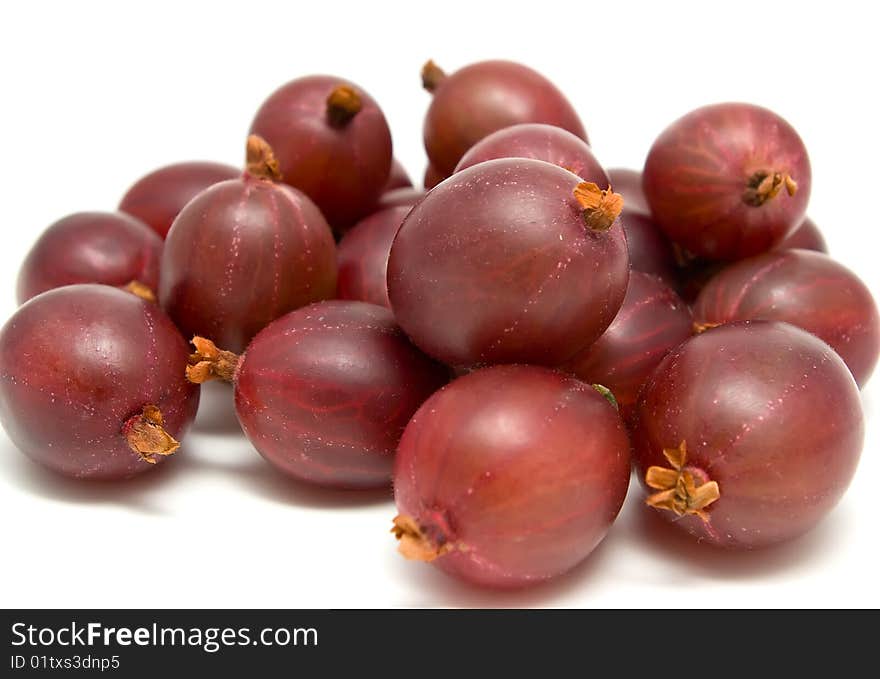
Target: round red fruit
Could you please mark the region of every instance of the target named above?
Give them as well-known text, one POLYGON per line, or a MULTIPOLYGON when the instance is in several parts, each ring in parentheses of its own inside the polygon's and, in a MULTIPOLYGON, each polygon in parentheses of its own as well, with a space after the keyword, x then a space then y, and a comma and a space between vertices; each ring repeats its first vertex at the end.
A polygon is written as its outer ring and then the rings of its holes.
POLYGON ((563 168, 575 174, 585 181, 593 182, 603 187, 610 185, 608 176, 585 141, 571 132, 553 125, 537 123, 527 123, 507 127, 492 133, 480 140, 465 153, 455 169, 457 172, 482 162, 502 158, 528 158, 545 161, 563 168))
POLYGON ((758 254, 775 246, 803 221, 811 187, 811 169, 804 144, 790 124, 770 110, 744 103, 725 103, 700 108, 678 119, 662 133, 649 151, 643 175, 643 188, 654 218, 672 240, 694 254, 712 259, 731 260, 758 254))
POLYGON ((197 350, 187 375, 198 383, 215 376, 234 382, 236 413, 246 435, 262 456, 284 474, 320 486, 355 489, 389 486, 394 453, 405 424, 418 407, 449 378, 446 370, 420 353, 397 327, 389 310, 374 305, 351 301, 325 301, 297 310, 275 321, 256 336, 240 359, 200 338, 194 340, 197 350))
POLYGON ((629 272, 625 236, 616 218, 620 211, 620 197, 547 162, 523 159, 491 160, 460 172, 433 189, 407 216, 393 243, 388 265, 388 293, 394 314, 403 329, 423 351, 454 367, 513 362, 559 365, 600 336, 614 318, 624 298, 629 272))
POLYGON ((357 85, 333 76, 316 75, 293 80, 277 90, 262 104, 252 123, 251 132, 265 139, 273 149, 279 162, 283 181, 307 194, 317 204, 333 228, 343 230, 369 213, 389 180, 392 163, 392 142, 389 128, 384 115, 373 98, 357 85))
POLYGON ((422 69, 423 86, 432 93, 432 101, 424 121, 424 143, 430 162, 440 175, 449 176, 467 150, 490 133, 520 123, 545 123, 563 128, 586 141, 587 136, 582 123, 572 106, 559 90, 545 77, 531 69, 518 63, 496 60, 473 63, 448 76, 430 60, 422 69))
POLYGON ((705 328, 740 320, 768 320, 785 321, 811 332, 826 342, 842 357, 860 386, 864 386, 875 368, 880 352, 880 315, 870 291, 855 274, 826 255, 808 250, 793 249, 768 253, 729 265, 710 279, 702 289, 694 306, 694 317, 697 325, 705 328))
POLYGON ((386 283, 388 260, 394 238, 402 222, 409 212, 411 207, 391 207, 380 211, 362 220, 345 234, 338 244, 338 274, 337 297, 341 299, 358 300, 390 308, 386 283))
POLYGON ((84 212, 70 215, 54 223, 41 235, 28 254, 20 270, 17 285, 17 297, 20 304, 45 291, 62 286, 80 283, 97 283, 126 288, 152 300, 158 287, 162 241, 150 228, 138 219, 124 213, 84 212))
POLYGON ((298 307, 333 296, 336 284, 336 256, 333 236, 321 212, 304 194, 277 181, 277 165, 269 148, 257 137, 250 137, 248 171, 241 178, 215 184, 192 200, 176 219, 166 241, 161 266, 159 297, 162 306, 187 336, 202 335, 233 351, 242 351, 253 336, 271 321, 298 307))
POLYGON ((858 389, 845 364, 829 346, 811 334, 786 323, 757 321, 736 323, 711 329, 683 343, 662 361, 642 389, 636 409, 633 446, 638 475, 649 492, 648 502, 674 525, 706 543, 733 549, 750 549, 789 540, 809 530, 837 504, 853 476, 863 444, 864 428, 858 389))
POLYGON ((80 284, 55 289, 35 297, 17 310, 0 331, 0 421, 14 444, 26 455, 49 469, 71 477, 105 480, 125 478, 148 470, 174 452, 197 411, 199 390, 184 378, 189 354, 186 343, 169 318, 154 304, 107 285, 80 284))
POLYGON ((636 271, 630 273, 629 284, 622 307, 612 323, 598 340, 576 355, 563 367, 588 383, 601 384, 612 392, 624 417, 628 420, 642 385, 666 354, 693 334, 693 321, 689 308, 668 285, 656 277, 636 271))
POLYGON ((617 412, 596 389, 576 379, 548 369, 528 366, 498 366, 477 371, 458 379, 431 397, 412 418, 401 439, 394 470, 395 497, 399 513, 393 525, 405 557, 434 563, 438 568, 460 579, 488 587, 507 588, 535 584, 562 574, 586 558, 606 534, 623 504, 630 477, 629 441, 617 412))
POLYGON ((130 187, 119 204, 119 210, 138 218, 150 226, 164 240, 174 220, 186 204, 200 192, 219 182, 240 177, 241 169, 219 163, 199 161, 189 161, 177 163, 160 168, 143 177, 130 187))

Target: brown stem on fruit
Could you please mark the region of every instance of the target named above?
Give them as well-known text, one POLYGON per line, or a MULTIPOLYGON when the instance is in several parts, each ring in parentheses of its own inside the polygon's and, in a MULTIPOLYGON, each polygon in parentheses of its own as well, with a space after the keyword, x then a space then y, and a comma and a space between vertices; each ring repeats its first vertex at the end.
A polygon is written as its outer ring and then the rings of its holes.
POLYGON ((748 206, 759 207, 776 196, 784 186, 789 196, 795 196, 798 186, 794 179, 787 173, 762 171, 754 172, 749 179, 745 190, 742 195, 742 199, 748 206))
POLYGON ((693 334, 701 334, 706 331, 719 326, 723 324, 719 323, 713 322, 702 322, 694 321, 693 326, 693 334))
POLYGON ((270 145, 262 137, 253 134, 248 137, 246 147, 246 171, 248 175, 256 178, 274 182, 279 182, 283 179, 279 164, 270 145))
POLYGON ((398 550, 406 559, 430 562, 453 549, 452 543, 447 542, 439 545, 426 534, 416 520, 409 516, 400 514, 393 519, 394 526, 391 531, 399 541, 398 550))
POLYGON ((211 341, 203 337, 195 336, 191 341, 196 350, 189 358, 189 364, 186 369, 186 378, 193 383, 198 384, 217 379, 232 383, 239 360, 239 356, 232 352, 220 349, 211 341))
POLYGON ((157 299, 153 290, 146 285, 137 280, 133 280, 123 287, 122 289, 135 295, 146 301, 153 303, 157 303, 157 299))
POLYGON ((696 515, 705 522, 709 522, 709 515, 704 509, 720 498, 720 490, 717 482, 709 480, 705 473, 694 468, 686 467, 687 453, 686 442, 682 441, 678 448, 666 449, 663 452, 671 468, 652 466, 646 472, 645 481, 648 486, 659 491, 647 498, 646 502, 649 506, 674 512, 677 516, 696 515), (698 486, 697 479, 701 481, 698 486))
POLYGON ((592 182, 581 182, 575 187, 573 195, 583 209, 583 215, 586 226, 590 229, 596 231, 607 231, 619 216, 623 207, 623 198, 620 194, 614 193, 610 185, 604 190, 600 189, 598 185, 592 182))
POLYGON ((168 456, 172 454, 178 449, 180 444, 163 428, 163 417, 159 408, 154 405, 145 405, 141 413, 130 418, 123 425, 122 432, 126 439, 131 450, 137 454, 142 461, 151 464, 158 463, 157 456, 168 456))
POLYGON ((429 59, 423 66, 421 72, 422 87, 429 92, 433 93, 447 76, 445 72, 432 60, 429 59))
POLYGON ((349 123, 362 108, 362 101, 360 96, 354 88, 348 85, 341 84, 332 91, 326 100, 328 121, 335 127, 343 127, 349 123))

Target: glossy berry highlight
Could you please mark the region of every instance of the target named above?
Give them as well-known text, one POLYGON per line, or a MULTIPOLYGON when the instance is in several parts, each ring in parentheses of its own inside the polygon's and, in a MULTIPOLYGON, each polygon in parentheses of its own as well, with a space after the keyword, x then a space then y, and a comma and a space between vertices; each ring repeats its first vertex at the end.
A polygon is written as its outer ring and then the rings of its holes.
POLYGON ((421 404, 447 381, 447 371, 420 353, 401 332, 388 309, 360 302, 326 301, 292 312, 269 325, 255 337, 241 358, 219 349, 202 338, 195 339, 196 350, 187 375, 197 383, 216 376, 234 382, 236 413, 244 431, 258 452, 278 470, 297 479, 322 486, 353 489, 383 487, 390 483, 394 452, 407 421, 421 404))
POLYGON ((250 133, 264 138, 272 148, 278 160, 283 181, 306 194, 319 208, 330 224, 337 229, 344 229, 369 213, 389 180, 392 163, 392 145, 390 131, 384 115, 374 99, 362 88, 346 80, 332 76, 316 75, 293 80, 275 91, 261 106, 252 123, 250 133))
POLYGON ((732 260, 758 254, 775 246, 803 221, 811 187, 811 170, 806 150, 801 139, 788 122, 767 109, 744 103, 728 103, 708 106, 693 111, 671 124, 654 143, 648 154, 643 175, 643 187, 653 217, 671 239, 693 254, 711 259, 732 260))
POLYGON ((242 171, 238 168, 214 162, 195 161, 177 163, 162 167, 146 175, 133 184, 120 201, 119 210, 139 219, 151 227, 161 238, 165 238, 175 218, 189 201, 204 190, 217 183, 239 177, 242 171))
POLYGON ((401 439, 394 470, 395 498, 399 514, 393 522, 401 553, 407 558, 429 562, 452 576, 486 587, 509 588, 535 584, 557 576, 582 562, 604 537, 623 503, 630 477, 629 443, 618 413, 594 387, 558 372, 531 366, 495 366, 461 377, 431 397, 412 418, 401 439))
POLYGON ((198 407, 198 389, 183 377, 188 358, 187 345, 169 318, 154 304, 110 286, 83 284, 54 289, 27 302, 8 320, 0 333, 0 421, 15 445, 30 458, 53 471, 76 478, 104 480, 122 479, 147 471, 175 452, 198 407))
POLYGON ((496 60, 474 63, 448 75, 430 60, 422 69, 422 85, 432 94, 432 100, 424 122, 424 143, 431 164, 440 176, 450 176, 464 153, 477 142, 493 132, 520 123, 544 123, 560 127, 587 141, 587 135, 577 114, 563 94, 546 78, 532 69, 514 62, 496 60))
POLYGON ((816 224, 811 219, 806 218, 797 229, 792 232, 776 246, 776 250, 793 249, 806 249, 824 253, 828 253, 828 247, 823 234, 816 224))
POLYGON ((661 362, 641 391, 636 410, 633 447, 638 476, 648 492, 647 502, 676 527, 709 544, 734 549, 751 549, 790 540, 813 528, 835 506, 853 477, 863 444, 864 426, 858 389, 845 364, 829 346, 811 334, 784 322, 740 322, 708 330, 679 346, 661 362))
POLYGON ((328 224, 316 206, 302 193, 278 182, 278 167, 270 148, 256 136, 248 141, 249 168, 241 178, 216 184, 192 200, 176 219, 166 241, 161 268, 159 298, 162 306, 186 336, 201 335, 232 351, 241 352, 255 334, 273 320, 298 307, 333 296, 336 284, 335 244, 328 224))
POLYGON ((525 159, 500 159, 479 164, 460 172, 433 189, 406 217, 394 241, 388 264, 388 291, 392 309, 402 328, 424 352, 454 367, 513 362, 559 365, 601 335, 614 318, 624 298, 629 271, 625 238, 617 219, 620 209, 619 196, 546 162, 525 159))
POLYGON ((771 320, 784 321, 805 329, 825 341, 842 357, 860 386, 864 386, 873 372, 880 354, 880 315, 870 291, 855 274, 826 255, 806 250, 795 249, 768 253, 727 266, 703 287, 694 306, 695 322, 702 328, 742 320, 771 320))
POLYGON ((80 283, 99 283, 122 288, 126 287, 149 299, 154 299, 158 285, 162 240, 138 219, 122 213, 83 212, 67 216, 48 227, 30 250, 19 272, 17 284, 17 299, 20 304, 45 291, 62 286, 80 283))
POLYGON ((585 141, 571 132, 553 125, 537 123, 529 123, 510 126, 489 134, 471 147, 464 155, 455 168, 457 172, 482 162, 502 158, 527 158, 545 161, 563 168, 575 174, 585 181, 593 182, 605 188, 611 183, 608 176, 585 141))

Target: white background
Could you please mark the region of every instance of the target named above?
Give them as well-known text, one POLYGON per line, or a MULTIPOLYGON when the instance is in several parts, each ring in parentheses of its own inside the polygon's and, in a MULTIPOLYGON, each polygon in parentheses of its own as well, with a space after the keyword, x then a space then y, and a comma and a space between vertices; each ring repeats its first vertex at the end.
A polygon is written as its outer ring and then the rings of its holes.
MULTIPOLYGON (((748 100, 770 107, 788 119, 803 136, 813 160, 813 196, 809 212, 824 231, 833 253, 880 293, 877 241, 878 102, 876 21, 862 3, 738 2, 721 6, 714 3, 476 3, 353 3, 335 2, 4 3, 0 12, 0 125, 2 131, 0 317, 13 313, 16 270, 32 242, 46 225, 72 211, 113 208, 128 185, 153 167, 177 160, 204 158, 239 164, 252 113, 275 87, 296 76, 321 72, 347 77, 369 90, 383 106, 394 133, 395 153, 417 179, 425 166, 420 124, 430 97, 420 89, 419 68, 429 56, 449 71, 484 57, 521 60, 549 76, 571 99, 585 121, 594 149, 606 166, 640 166, 651 141, 668 122, 698 105, 724 100, 748 100)), ((191 607, 538 606, 590 607, 879 606, 876 485, 880 472, 880 374, 863 391, 869 433, 857 478, 841 504, 817 530, 794 543, 755 554, 727 554, 694 544, 648 518, 635 485, 609 537, 578 570, 553 583, 517 593, 482 592, 459 584, 427 566, 403 561, 388 531, 395 507, 384 495, 322 492, 287 481, 265 464, 239 432, 227 387, 206 387, 198 420, 174 463, 129 483, 100 486, 61 479, 35 466, 0 435, 0 606, 191 607)))

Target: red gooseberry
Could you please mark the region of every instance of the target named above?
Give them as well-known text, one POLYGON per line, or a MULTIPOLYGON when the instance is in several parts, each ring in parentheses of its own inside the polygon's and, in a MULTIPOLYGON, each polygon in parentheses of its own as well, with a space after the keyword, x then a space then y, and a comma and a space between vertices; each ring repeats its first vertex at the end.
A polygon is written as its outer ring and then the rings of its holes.
POLYGON ((423 179, 423 186, 426 191, 431 189, 448 177, 439 172, 433 165, 429 164, 426 168, 423 179))
POLYGON ((694 317, 697 325, 704 328, 740 320, 774 320, 787 322, 811 332, 826 342, 842 357, 860 386, 864 386, 875 368, 880 352, 880 315, 870 291, 854 273, 825 254, 807 250, 792 249, 767 253, 731 264, 712 277, 702 289, 694 306, 694 317))
POLYGON ((620 221, 624 231, 632 270, 655 275, 672 287, 677 287, 679 278, 675 250, 668 239, 648 214, 629 209, 625 202, 620 221))
POLYGON ((417 346, 430 355, 454 367, 516 362, 559 365, 600 336, 612 321, 624 298, 629 271, 625 237, 617 219, 620 211, 620 197, 549 163, 528 159, 498 159, 479 164, 457 173, 430 191, 409 213, 395 237, 388 263, 388 294, 396 319, 417 346))
POLYGON ((233 351, 242 351, 253 336, 274 319, 298 307, 333 296, 336 285, 336 257, 333 236, 320 211, 305 194, 277 182, 277 164, 269 147, 257 136, 248 139, 248 169, 241 178, 216 184, 195 197, 179 215, 168 234, 162 259, 159 292, 160 303, 186 336, 202 335, 233 351))
POLYGON ((811 219, 806 218, 797 229, 792 232, 776 246, 776 250, 791 249, 804 249, 827 253, 828 249, 827 244, 823 235, 816 224, 811 219))
POLYGON ((197 383, 216 376, 234 383, 236 413, 245 433, 261 455, 280 471, 297 479, 324 486, 355 489, 389 486, 395 448, 406 423, 422 402, 447 381, 447 371, 420 353, 397 327, 389 309, 356 301, 323 301, 295 311, 271 323, 256 336, 240 359, 230 352, 218 350, 209 340, 194 338, 196 348, 187 375, 197 383))
POLYGON ((317 204, 328 221, 335 229, 344 229, 370 212, 389 180, 392 161, 392 144, 390 132, 384 115, 373 98, 360 87, 337 77, 318 75, 293 80, 277 90, 262 104, 252 123, 251 132, 265 139, 273 149, 280 165, 280 173, 284 182, 302 191, 317 204))
POLYGON ((726 103, 702 107, 673 122, 656 140, 649 152, 643 174, 643 187, 653 217, 672 240, 694 254, 711 259, 730 260, 751 256, 772 248, 803 221, 811 187, 810 163, 803 142, 789 123, 768 109, 744 103, 726 103))
POLYGON ((162 249, 162 239, 140 220, 125 213, 83 212, 67 216, 48 227, 30 250, 19 272, 17 287, 17 296, 19 304, 49 289, 77 283, 99 283, 128 289, 148 299, 155 300, 154 294, 158 287, 159 267, 162 249))
POLYGON ((855 471, 863 442, 864 429, 858 389, 843 361, 829 346, 816 337, 788 323, 759 321, 734 323, 711 329, 684 342, 663 360, 642 388, 636 408, 632 446, 638 474, 649 493, 648 502, 677 527, 708 543, 728 548, 747 549, 785 541, 806 532, 831 510, 843 494, 855 471))
POLYGON ((508 61, 493 60, 475 63, 460 69, 449 76, 430 60, 422 69, 422 84, 433 96, 424 123, 424 143, 430 161, 438 173, 447 176, 451 174, 465 152, 478 141, 493 132, 516 124, 534 122, 555 125, 571 132, 585 141, 587 136, 579 117, 569 102, 555 86, 542 75, 523 65, 508 61))
POLYGON ((338 244, 338 272, 337 297, 343 299, 358 300, 390 308, 386 283, 388 259, 394 238, 403 220, 410 211, 409 207, 403 206, 384 209, 362 220, 346 233, 338 244))
POLYGON ((614 396, 625 419, 628 419, 642 385, 663 357, 693 333, 693 321, 689 308, 668 285, 656 277, 637 271, 632 271, 623 305, 609 327, 596 341, 580 352, 562 367, 588 383, 598 383, 609 389, 614 396))
POLYGON ((396 158, 392 158, 392 161, 389 176, 382 190, 382 193, 402 188, 408 188, 413 186, 412 181, 404 167, 396 158))
POLYGON ((175 451, 198 407, 199 389, 184 378, 189 353, 184 338, 157 305, 107 285, 80 284, 53 289, 30 300, 16 311, 0 332, 0 420, 11 440, 22 452, 45 467, 71 477, 106 480, 125 478, 148 470, 175 451))
POLYGON ((237 178, 241 173, 240 169, 220 163, 201 161, 187 161, 162 167, 146 175, 133 184, 123 197, 119 205, 119 210, 138 218, 150 226, 164 240, 174 220, 185 205, 200 192, 221 181, 237 178))
POLYGON ((394 489, 398 512, 393 529, 404 557, 429 562, 455 577, 487 587, 506 588, 536 584, 564 573, 586 558, 607 533, 623 502, 630 478, 630 451, 626 432, 617 412, 596 389, 572 377, 541 367, 508 365, 481 369, 458 379, 429 398, 408 423, 400 443, 394 469, 394 489))
POLYGON ((593 182, 602 187, 608 187, 610 179, 584 140, 568 131, 557 126, 539 123, 524 123, 504 128, 489 134, 471 147, 462 157, 455 169, 456 172, 485 161, 501 158, 528 158, 545 161, 566 169, 587 181, 593 182))

